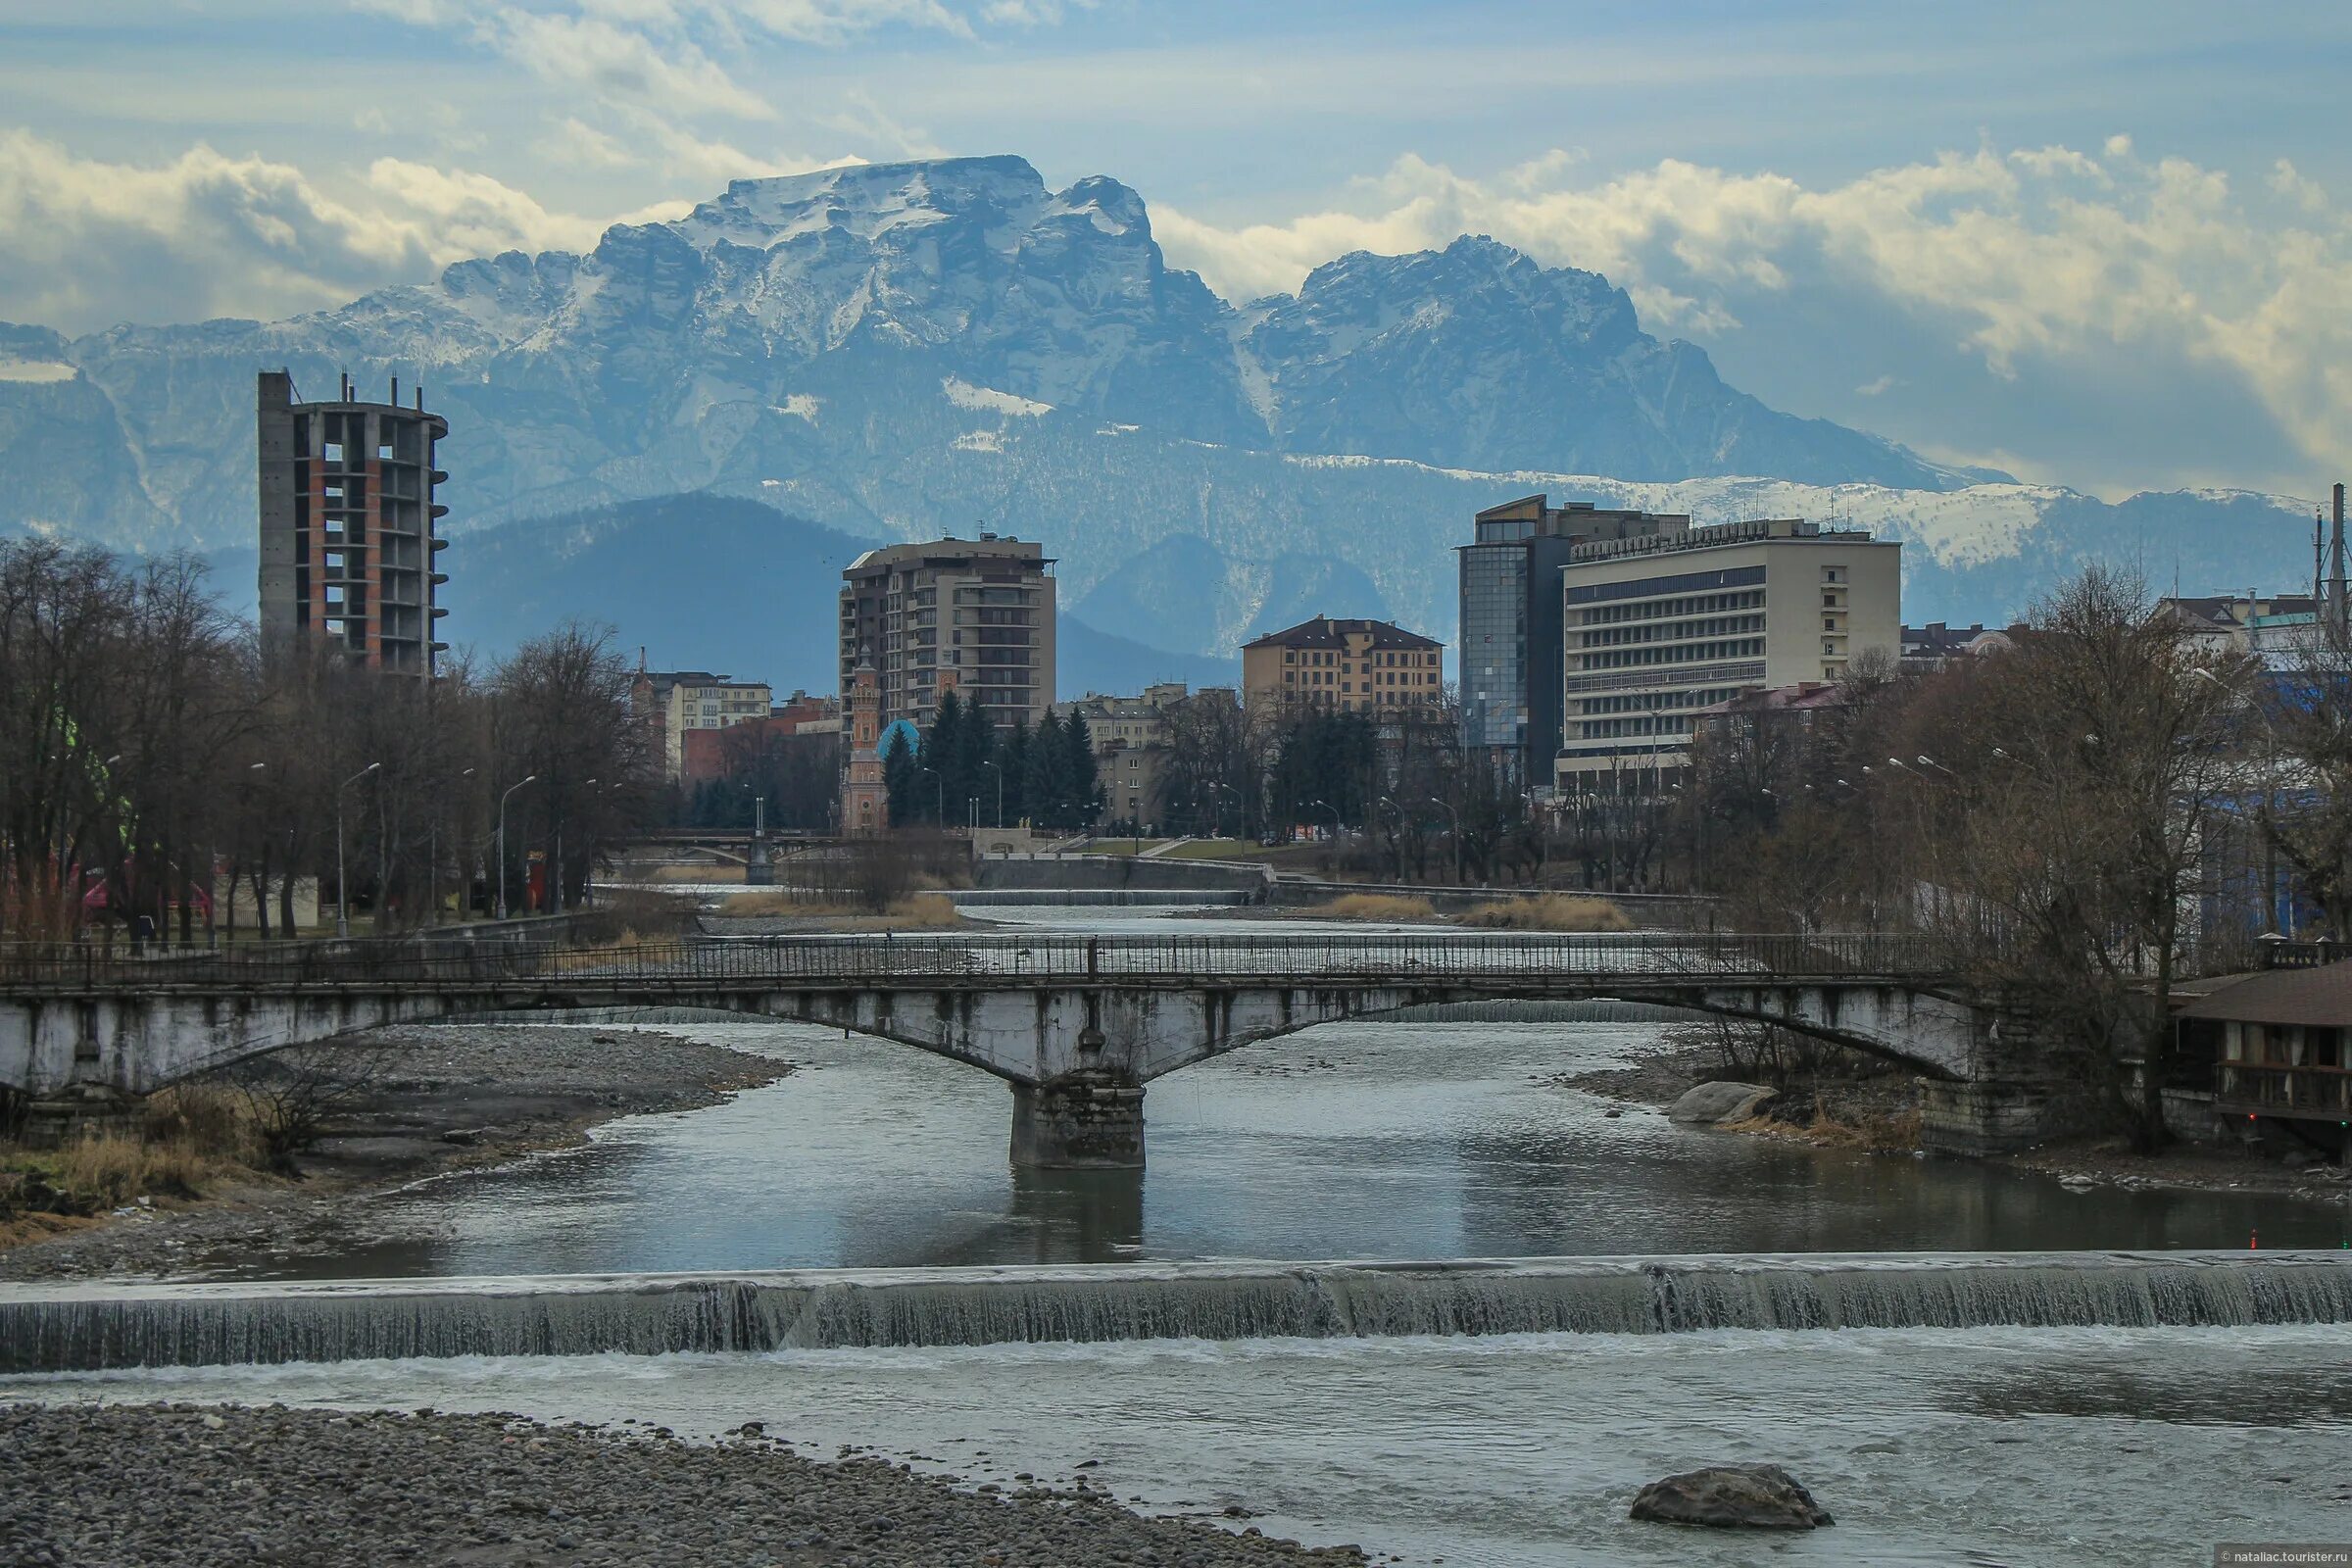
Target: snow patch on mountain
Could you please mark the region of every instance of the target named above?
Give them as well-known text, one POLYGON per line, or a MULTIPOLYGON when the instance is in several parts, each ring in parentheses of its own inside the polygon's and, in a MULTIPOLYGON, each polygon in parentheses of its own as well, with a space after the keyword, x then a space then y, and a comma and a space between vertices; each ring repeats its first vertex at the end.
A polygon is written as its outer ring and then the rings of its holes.
POLYGON ((960 451, 1000 453, 1004 450, 1001 432, 992 429, 971 431, 960 434, 950 443, 952 449, 960 451))
POLYGON ((33 361, 0 358, 0 380, 33 384, 45 384, 72 380, 78 372, 74 365, 53 361, 33 361))
POLYGON ((795 393, 786 396, 781 403, 769 406, 770 412, 780 416, 800 418, 811 424, 816 423, 822 400, 810 394, 795 393))
POLYGON ((1009 416, 1037 417, 1054 412, 1054 406, 995 389, 966 382, 955 375, 943 379, 942 386, 950 402, 957 408, 975 412, 991 412, 1009 416))

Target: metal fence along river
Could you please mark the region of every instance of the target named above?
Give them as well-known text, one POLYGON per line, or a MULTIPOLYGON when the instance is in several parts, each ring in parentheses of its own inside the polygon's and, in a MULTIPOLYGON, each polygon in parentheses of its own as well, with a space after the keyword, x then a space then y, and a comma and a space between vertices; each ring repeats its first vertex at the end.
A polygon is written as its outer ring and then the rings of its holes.
POLYGON ((1945 972, 1933 944, 1915 936, 1679 933, 1462 935, 1436 933, 1248 936, 906 935, 802 936, 632 943, 602 947, 504 944, 440 944, 419 940, 299 943, 219 952, 111 950, 94 944, 0 944, 0 991, 17 994, 175 990, 278 992, 413 985, 478 987, 573 981, 687 991, 722 986, 1045 982, 1115 984, 1204 980, 1481 982, 1519 976, 1562 983, 1638 973, 1698 977, 1925 981, 1945 972))

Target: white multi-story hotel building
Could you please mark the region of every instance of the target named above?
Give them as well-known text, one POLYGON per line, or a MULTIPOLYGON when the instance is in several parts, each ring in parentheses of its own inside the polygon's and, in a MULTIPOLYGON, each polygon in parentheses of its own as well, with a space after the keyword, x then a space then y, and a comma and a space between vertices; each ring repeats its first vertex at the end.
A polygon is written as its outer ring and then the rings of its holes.
POLYGON ((1563 734, 1554 771, 1559 790, 1574 793, 1655 787, 1663 773, 1687 766, 1695 714, 1749 690, 1840 679, 1864 652, 1882 652, 1891 670, 1900 654, 1899 544, 1857 531, 1834 530, 1790 518, 1701 527, 1670 527, 1652 536, 1580 544, 1560 572, 1563 612, 1563 734))

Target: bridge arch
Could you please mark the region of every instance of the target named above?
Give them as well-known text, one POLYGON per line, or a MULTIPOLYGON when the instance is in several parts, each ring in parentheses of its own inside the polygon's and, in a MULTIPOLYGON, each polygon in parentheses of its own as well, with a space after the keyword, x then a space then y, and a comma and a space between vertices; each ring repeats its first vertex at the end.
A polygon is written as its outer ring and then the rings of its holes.
POLYGON ((1230 994, 1193 1041, 1152 1053, 1144 1078, 1152 1079, 1253 1046, 1335 1023, 1383 1019, 1432 1004, 1489 1002, 1616 1002, 1662 1005, 1738 1021, 1775 1025, 1906 1067, 1930 1078, 1957 1082, 1968 1077, 1982 1024, 1975 1008, 1957 999, 1911 987, 1887 986, 1857 996, 1848 988, 1783 986, 1663 988, 1640 983, 1567 996, 1537 988, 1352 988, 1336 995, 1317 987, 1322 1006, 1264 1004, 1243 993, 1230 994))

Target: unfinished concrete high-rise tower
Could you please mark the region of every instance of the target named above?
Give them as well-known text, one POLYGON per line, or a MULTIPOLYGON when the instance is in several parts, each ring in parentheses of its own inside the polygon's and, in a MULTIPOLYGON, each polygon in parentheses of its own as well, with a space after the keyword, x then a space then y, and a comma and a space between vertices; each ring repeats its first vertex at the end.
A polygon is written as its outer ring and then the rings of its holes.
POLYGON ((449 433, 446 419, 423 410, 420 388, 412 409, 399 406, 399 379, 393 378, 387 403, 359 401, 348 375, 341 378, 336 402, 298 403, 290 372, 261 371, 257 391, 259 472, 259 611, 264 649, 276 657, 313 643, 378 670, 429 678, 446 644, 436 640, 435 588, 447 578, 437 570, 437 521, 448 510, 435 502, 435 487, 448 476, 435 467, 435 444, 449 433))

